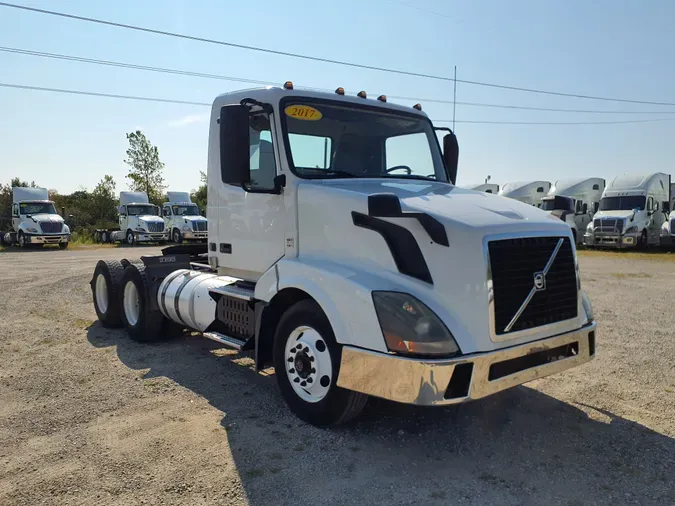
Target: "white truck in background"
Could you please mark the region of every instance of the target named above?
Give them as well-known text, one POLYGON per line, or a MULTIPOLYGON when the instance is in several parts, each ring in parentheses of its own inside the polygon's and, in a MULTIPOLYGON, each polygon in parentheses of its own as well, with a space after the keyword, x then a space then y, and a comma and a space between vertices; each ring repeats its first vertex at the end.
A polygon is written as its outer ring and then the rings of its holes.
POLYGON ((668 219, 664 221, 661 229, 660 242, 661 246, 668 249, 674 249, 675 247, 675 183, 671 183, 670 188, 670 202, 667 208, 662 209, 664 212, 668 213, 668 219))
POLYGON ((660 244, 662 226, 667 219, 671 198, 671 176, 664 173, 641 174, 623 175, 613 178, 606 187, 600 201, 599 209, 587 227, 584 237, 584 244, 591 247, 631 248, 652 246, 660 244))
POLYGON ((11 211, 12 231, 0 234, 0 238, 5 245, 17 244, 21 247, 41 247, 46 244, 53 244, 58 245, 60 249, 67 249, 70 239, 70 229, 65 223, 63 217, 58 214, 54 202, 49 200, 48 190, 40 188, 12 187, 12 194, 13 203, 11 211))
POLYGON ((556 181, 546 196, 541 198, 541 209, 550 213, 568 224, 572 229, 573 235, 577 244, 582 243, 585 231, 599 205, 600 200, 605 187, 605 180, 601 178, 578 178, 560 180, 556 181))
POLYGON ((149 202, 148 195, 144 192, 120 191, 118 211, 119 229, 115 230, 103 229, 96 230, 94 237, 96 242, 123 242, 129 245, 145 242, 156 242, 162 244, 168 242, 169 236, 165 228, 164 220, 159 215, 159 208, 149 202))
POLYGON ((370 101, 364 92, 348 97, 341 87, 334 94, 294 89, 289 81, 283 87, 237 91, 217 96, 211 110, 207 163, 209 224, 207 244, 167 246, 159 256, 141 256, 141 262, 100 260, 91 279, 92 300, 99 320, 106 327, 123 326, 136 341, 159 341, 182 329, 194 330, 227 347, 252 352, 258 371, 274 365, 279 389, 290 409, 302 420, 318 426, 339 425, 359 415, 370 396, 416 405, 441 406, 476 399, 583 364, 596 356, 596 326, 591 305, 581 287, 576 252, 569 227, 536 208, 515 201, 455 187, 459 151, 455 134, 445 127, 435 128, 420 106, 409 107, 388 103, 384 95, 370 101), (442 138, 443 150, 439 147, 438 131, 448 132, 442 138))
POLYGON ((522 181, 507 183, 503 185, 498 194, 501 196, 507 197, 537 207, 541 207, 541 198, 547 194, 551 187, 551 183, 547 181, 522 181))
POLYGON ((175 243, 181 243, 185 240, 190 242, 193 241, 206 242, 208 221, 201 213, 199 207, 192 201, 189 192, 178 192, 168 191, 167 196, 168 202, 164 203, 162 209, 162 214, 167 232, 171 241, 175 243))
POLYGON ((458 186, 461 188, 467 189, 471 190, 493 194, 498 194, 500 188, 498 184, 490 183, 482 183, 484 184, 460 185, 458 186))

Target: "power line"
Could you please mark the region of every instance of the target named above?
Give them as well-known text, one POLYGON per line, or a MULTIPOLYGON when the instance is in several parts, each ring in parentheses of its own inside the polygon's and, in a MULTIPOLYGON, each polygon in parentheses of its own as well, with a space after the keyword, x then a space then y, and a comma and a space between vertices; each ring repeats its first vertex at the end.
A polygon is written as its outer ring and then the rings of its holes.
MULTIPOLYGON (((0 87, 35 91, 50 92, 77 95, 142 101, 202 106, 211 107, 211 103, 160 98, 106 93, 58 88, 43 87, 5 83, 0 83, 0 87)), ((642 123, 675 120, 675 116, 671 118, 663 118, 632 120, 602 121, 596 122, 526 122, 463 120, 456 120, 456 123, 477 124, 501 124, 524 125, 588 125, 636 123, 642 123)), ((452 120, 433 120, 437 123, 452 123, 452 120)))
MULTIPOLYGON (((0 52, 24 55, 98 65, 169 74, 228 81, 264 85, 274 85, 281 81, 267 81, 234 76, 230 76, 177 69, 142 65, 116 61, 97 59, 71 55, 30 50, 18 48, 0 46, 0 52)), ((572 113, 605 114, 675 114, 675 111, 646 111, 598 110, 556 108, 534 107, 518 105, 469 102, 459 101, 455 104, 474 107, 496 108, 535 111, 572 113)), ((452 104, 454 101, 441 99, 404 96, 388 95, 389 98, 414 102, 452 104)), ((324 88, 298 86, 302 88, 330 92, 334 91, 324 88)))
MULTIPOLYGON (((120 23, 88 17, 4 2, 0 2, 0 7, 5 7, 81 21, 171 37, 271 54, 357 68, 450 82, 456 81, 451 77, 434 75, 362 64, 271 49, 223 41, 202 37, 120 23)), ((574 98, 648 105, 675 106, 675 103, 625 99, 568 93, 538 89, 512 86, 469 80, 457 80, 457 82, 471 85, 532 93, 574 98)))

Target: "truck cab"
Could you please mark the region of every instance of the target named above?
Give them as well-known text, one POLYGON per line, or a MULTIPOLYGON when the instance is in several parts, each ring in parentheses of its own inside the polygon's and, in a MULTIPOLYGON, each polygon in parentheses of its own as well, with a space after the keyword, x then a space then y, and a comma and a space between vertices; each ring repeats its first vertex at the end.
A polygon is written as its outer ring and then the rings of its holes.
POLYGON ((168 239, 168 233, 165 229, 164 221, 159 215, 159 208, 149 202, 147 194, 143 192, 120 192, 120 203, 118 207, 119 231, 112 232, 113 241, 125 242, 130 245, 143 242, 156 242, 165 243, 168 239))
POLYGON ((579 230, 583 231, 590 220, 590 216, 586 205, 579 200, 578 201, 571 197, 558 195, 554 196, 546 196, 541 199, 541 209, 560 219, 570 226, 576 244, 581 242, 583 238, 583 234, 579 230))
POLYGON ((646 247, 659 244, 663 224, 667 221, 670 204, 670 175, 661 173, 616 176, 605 188, 597 212, 587 227, 584 237, 584 243, 591 247, 627 248, 646 247))
POLYGON ((435 128, 420 106, 390 104, 384 95, 372 99, 364 92, 350 97, 339 87, 334 94, 295 89, 288 82, 282 87, 236 91, 216 97, 211 111, 208 148, 208 245, 167 247, 159 257, 142 257, 142 263, 99 261, 91 281, 93 302, 103 325, 123 325, 134 340, 153 341, 167 338, 167 323, 196 331, 225 346, 251 352, 258 370, 273 366, 280 390, 290 409, 301 419, 318 426, 339 425, 357 416, 371 396, 417 405, 438 406, 469 401, 589 362, 595 355, 595 323, 591 305, 581 286, 574 242, 569 226, 531 205, 457 187, 458 139, 446 128, 435 128))
POLYGON ((62 249, 67 248, 70 240, 70 229, 65 223, 63 218, 57 212, 54 202, 49 200, 47 189, 35 188, 13 187, 12 192, 13 199, 12 210, 12 232, 6 233, 3 238, 4 242, 8 244, 17 244, 22 247, 34 246, 39 247, 45 244, 57 244, 62 249))
POLYGON ((537 207, 541 207, 541 198, 546 196, 551 187, 551 183, 547 181, 520 181, 518 182, 510 182, 503 185, 498 194, 501 196, 506 197, 537 207))
POLYGON ((169 191, 167 195, 169 202, 164 203, 162 209, 162 215, 164 219, 166 229, 172 242, 181 244, 184 240, 193 241, 206 242, 207 236, 207 228, 208 222, 206 218, 202 216, 199 207, 192 201, 188 192, 173 192, 169 191))

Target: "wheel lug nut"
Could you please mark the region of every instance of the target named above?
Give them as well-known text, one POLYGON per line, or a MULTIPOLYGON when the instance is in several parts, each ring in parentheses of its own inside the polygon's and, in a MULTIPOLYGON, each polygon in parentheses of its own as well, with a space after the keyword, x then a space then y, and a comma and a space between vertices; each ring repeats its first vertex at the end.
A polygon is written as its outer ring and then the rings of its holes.
POLYGON ((293 374, 295 373, 295 369, 294 368, 290 368, 292 369, 289 369, 289 373, 293 374))
POLYGON ((288 360, 289 363, 292 363, 294 361, 293 357, 289 357, 288 360))
POLYGON ((299 383, 300 381, 301 380, 297 377, 292 380, 296 383, 299 383))
POLYGON ((312 374, 316 373, 316 369, 312 368, 310 371, 311 375, 312 374))
POLYGON ((309 376, 306 380, 307 383, 312 383, 313 381, 314 380, 310 377, 309 376))
POLYGON ((307 383, 308 382, 304 381, 301 383, 301 387, 302 385, 303 387, 307 385, 307 383))

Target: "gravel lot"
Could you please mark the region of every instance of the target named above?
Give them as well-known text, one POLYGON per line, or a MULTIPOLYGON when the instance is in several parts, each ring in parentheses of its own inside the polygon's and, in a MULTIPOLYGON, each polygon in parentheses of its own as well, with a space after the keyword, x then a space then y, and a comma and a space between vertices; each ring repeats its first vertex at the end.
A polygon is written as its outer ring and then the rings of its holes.
POLYGON ((599 323, 597 359, 581 367, 459 408, 421 409, 380 401, 371 401, 364 417, 349 427, 328 431, 306 426, 288 413, 272 376, 254 373, 251 360, 193 335, 157 345, 139 345, 126 338, 125 332, 104 330, 96 322, 88 283, 97 259, 156 253, 156 248, 0 252, 0 505, 182 504, 266 505, 401 504, 594 504, 675 504, 675 320, 672 303, 675 292, 675 263, 640 259, 627 255, 581 256, 583 284, 591 297, 599 323))

